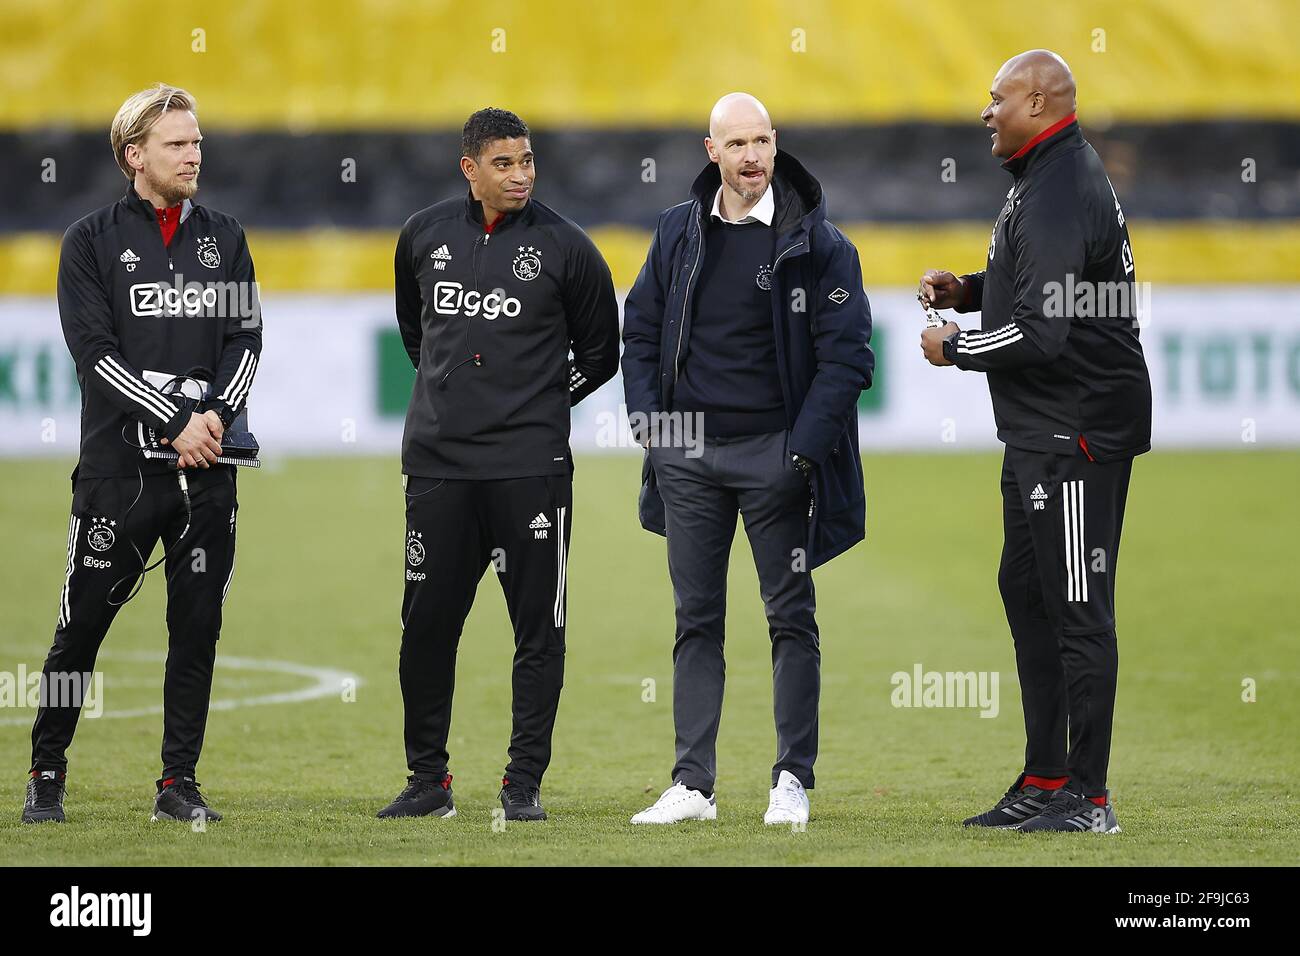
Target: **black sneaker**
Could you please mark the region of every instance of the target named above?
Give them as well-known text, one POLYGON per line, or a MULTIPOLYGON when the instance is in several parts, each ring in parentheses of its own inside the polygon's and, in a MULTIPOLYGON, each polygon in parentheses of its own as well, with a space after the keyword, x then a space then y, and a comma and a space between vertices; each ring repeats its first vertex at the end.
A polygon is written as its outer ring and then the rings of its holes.
POLYGON ((452 775, 447 773, 441 781, 423 779, 413 775, 408 776, 408 784, 400 794, 387 806, 377 813, 377 817, 382 819, 431 815, 442 817, 456 816, 451 787, 452 775))
POLYGON ((983 827, 1005 829, 1014 828, 1045 810, 1053 792, 1034 786, 1023 786, 1026 774, 1022 773, 999 801, 991 810, 964 820, 963 827, 983 827))
POLYGON ((199 785, 192 777, 182 776, 156 780, 158 790, 155 800, 152 821, 166 820, 190 822, 197 819, 216 822, 222 820, 222 815, 208 806, 199 790, 199 785))
POLYGON ((23 823, 64 822, 63 802, 66 791, 66 772, 47 770, 31 772, 27 787, 25 803, 21 819, 23 823))
POLYGON ((508 777, 503 777, 501 790, 499 794, 506 820, 543 821, 547 819, 547 815, 540 803, 540 789, 511 782, 508 777))
POLYGON ((1044 811, 1018 827, 1021 832, 1096 832, 1112 834, 1121 832, 1107 791, 1107 803, 1102 807, 1085 798, 1080 792, 1068 790, 1068 784, 1055 792, 1044 811))

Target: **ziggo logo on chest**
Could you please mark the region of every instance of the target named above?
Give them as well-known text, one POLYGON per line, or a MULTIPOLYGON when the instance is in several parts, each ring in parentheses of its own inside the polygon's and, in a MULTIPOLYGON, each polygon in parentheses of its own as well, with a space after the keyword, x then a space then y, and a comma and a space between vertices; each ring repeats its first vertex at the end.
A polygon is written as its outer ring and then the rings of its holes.
POLYGON ((447 315, 463 314, 471 317, 481 314, 490 321, 500 316, 513 317, 520 315, 521 303, 518 298, 506 296, 503 290, 495 289, 485 294, 472 290, 467 290, 458 282, 437 282, 433 288, 434 308, 437 313, 447 315))

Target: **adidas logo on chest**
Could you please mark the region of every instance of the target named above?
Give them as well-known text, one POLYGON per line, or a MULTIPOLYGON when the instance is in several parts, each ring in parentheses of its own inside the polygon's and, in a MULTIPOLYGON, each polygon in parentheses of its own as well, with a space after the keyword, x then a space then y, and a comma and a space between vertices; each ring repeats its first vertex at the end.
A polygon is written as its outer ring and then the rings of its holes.
POLYGON ((453 258, 446 244, 442 244, 429 255, 433 262, 433 269, 442 271, 446 269, 448 263, 453 258))

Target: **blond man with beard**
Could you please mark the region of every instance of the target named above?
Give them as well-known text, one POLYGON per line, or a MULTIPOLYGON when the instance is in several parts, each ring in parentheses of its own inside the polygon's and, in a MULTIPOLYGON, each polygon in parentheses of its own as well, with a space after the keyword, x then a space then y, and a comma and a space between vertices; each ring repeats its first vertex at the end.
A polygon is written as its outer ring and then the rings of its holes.
POLYGON ((100 647, 118 609, 129 597, 158 541, 162 540, 166 565, 168 649, 163 695, 162 773, 156 784, 155 819, 221 819, 205 802, 193 777, 204 737, 222 608, 233 573, 237 501, 234 468, 217 462, 223 435, 245 407, 261 351, 261 327, 253 265, 242 228, 235 219, 194 203, 201 163, 201 140, 193 97, 183 90, 161 84, 128 97, 112 122, 110 138, 116 161, 130 184, 124 197, 72 224, 63 238, 57 284, 60 319, 82 392, 81 433, 56 631, 42 674, 42 696, 32 733, 33 753, 23 822, 63 821, 68 749, 100 647), (178 459, 143 458, 141 448, 174 450, 178 459))

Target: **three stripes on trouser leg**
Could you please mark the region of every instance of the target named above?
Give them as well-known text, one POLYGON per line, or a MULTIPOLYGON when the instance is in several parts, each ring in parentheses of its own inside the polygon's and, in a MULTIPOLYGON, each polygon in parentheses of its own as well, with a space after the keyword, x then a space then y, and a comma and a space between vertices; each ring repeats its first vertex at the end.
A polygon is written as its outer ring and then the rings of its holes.
POLYGON ((566 572, 567 552, 564 531, 567 508, 562 506, 557 508, 556 559, 557 563, 556 582, 556 590, 553 608, 553 617, 554 623, 557 628, 563 627, 565 622, 566 588, 566 572))
POLYGON ((60 627, 66 627, 71 621, 70 602, 69 597, 70 585, 75 563, 76 544, 81 522, 75 514, 70 516, 68 544, 68 556, 65 577, 65 582, 60 594, 60 611, 58 621, 60 627))
POLYGON ((1087 603, 1088 599, 1088 581, 1085 540, 1084 484, 1082 479, 1063 483, 1062 490, 1067 601, 1087 603))

